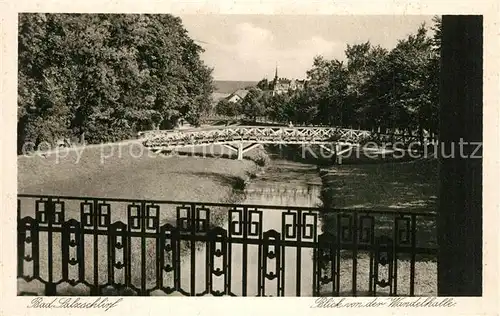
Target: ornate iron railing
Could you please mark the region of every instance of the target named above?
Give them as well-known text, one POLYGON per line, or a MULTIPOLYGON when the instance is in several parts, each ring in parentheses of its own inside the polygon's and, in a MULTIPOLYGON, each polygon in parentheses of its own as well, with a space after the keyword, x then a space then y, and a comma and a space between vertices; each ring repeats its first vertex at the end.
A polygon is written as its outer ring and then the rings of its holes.
POLYGON ((218 144, 225 144, 235 142, 272 143, 301 144, 316 144, 335 143, 349 145, 362 145, 371 141, 378 143, 400 143, 405 146, 411 143, 421 143, 426 140, 421 139, 418 135, 398 134, 385 135, 368 131, 330 127, 278 127, 256 126, 232 126, 228 127, 218 127, 200 128, 184 130, 164 130, 146 131, 139 133, 139 137, 143 138, 143 142, 144 146, 154 148, 176 148, 195 145, 218 144))
POLYGON ((189 202, 31 195, 18 195, 18 291, 20 295, 205 295, 258 296, 407 295, 430 294, 419 288, 416 279, 417 265, 422 256, 432 256, 436 254, 434 213, 355 210, 324 210, 316 208, 189 202))

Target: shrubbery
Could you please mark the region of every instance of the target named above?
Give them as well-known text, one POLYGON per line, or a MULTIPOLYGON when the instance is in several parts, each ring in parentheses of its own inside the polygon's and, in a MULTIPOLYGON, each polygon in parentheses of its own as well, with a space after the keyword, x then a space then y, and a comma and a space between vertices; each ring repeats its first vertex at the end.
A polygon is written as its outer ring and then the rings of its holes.
POLYGON ((268 165, 270 161, 270 157, 268 155, 265 150, 258 150, 255 154, 251 156, 251 160, 255 162, 257 165, 262 167, 268 165))

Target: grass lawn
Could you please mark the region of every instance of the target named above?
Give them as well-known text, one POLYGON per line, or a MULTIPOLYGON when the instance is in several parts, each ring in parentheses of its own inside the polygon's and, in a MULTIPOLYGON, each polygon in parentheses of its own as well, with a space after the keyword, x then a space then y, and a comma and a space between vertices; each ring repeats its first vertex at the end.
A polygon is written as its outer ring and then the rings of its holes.
MULTIPOLYGON (((415 264, 415 271, 414 296, 437 296, 437 266, 435 262, 429 261, 417 261, 415 264)), ((373 296, 369 291, 369 282, 370 260, 367 254, 359 254, 357 261, 357 283, 356 281, 357 296, 373 296)), ((342 259, 340 266, 340 271, 339 296, 352 296, 352 274, 353 268, 352 259, 342 259)), ((398 260, 397 291, 398 296, 409 296, 410 292, 410 262, 406 260, 398 260)), ((331 284, 320 286, 320 296, 335 296, 331 284)), ((379 266, 379 273, 380 279, 388 280, 388 267, 379 266)), ((377 286, 377 296, 389 296, 389 287, 384 288, 377 286)))
POLYGON ((57 157, 54 152, 45 157, 35 156, 30 157, 18 156, 18 193, 111 197, 147 199, 184 200, 219 202, 227 200, 231 194, 231 187, 236 183, 238 178, 244 179, 255 170, 255 164, 248 160, 241 161, 225 159, 177 156, 168 156, 152 153, 147 150, 139 143, 127 143, 117 145, 95 146, 84 148, 80 157, 78 151, 66 152, 61 152, 59 156, 67 155, 67 157, 57 157))
POLYGON ((375 210, 385 210, 389 209, 400 210, 436 211, 438 184, 438 160, 419 160, 407 162, 371 164, 344 164, 325 169, 326 172, 323 177, 323 182, 332 199, 330 206, 341 208, 363 208, 375 210))
MULTIPOLYGON (((335 208, 407 212, 411 211, 428 212, 436 212, 438 184, 438 161, 434 159, 424 159, 412 161, 400 162, 355 164, 345 164, 335 166, 321 170, 323 185, 321 196, 324 205, 329 208, 335 208)), ((415 289, 415 295, 435 295, 437 291, 437 266, 433 255, 417 255, 415 289)), ((416 247, 433 247, 437 246, 436 223, 433 218, 417 217, 416 224, 416 247)), ((393 238, 394 218, 388 215, 379 215, 374 217, 375 221, 375 236, 385 235, 393 238)), ((336 233, 337 217, 332 214, 324 213, 322 217, 324 230, 336 233)), ((360 253, 358 257, 358 270, 361 275, 368 275, 369 255, 360 253)), ((409 274, 409 257, 405 254, 401 254, 398 263, 401 276, 409 274)), ((345 267, 341 276, 345 275, 349 276, 352 269, 352 253, 345 251, 345 267)), ((409 280, 403 280, 398 287, 401 292, 409 293, 409 280)), ((358 283, 358 289, 365 292, 368 287, 368 282, 361 279, 358 283)), ((345 278, 346 296, 352 283, 345 278)))
MULTIPOLYGON (((373 210, 403 212, 413 211, 424 212, 436 212, 438 181, 438 160, 432 159, 430 160, 419 160, 408 162, 355 165, 340 165, 322 171, 323 188, 321 194, 321 198, 325 207, 330 208, 373 210)), ((436 224, 433 217, 417 217, 417 245, 436 245, 436 224)), ((389 234, 393 227, 393 217, 381 215, 376 218, 375 228, 381 234, 389 234)), ((335 225, 335 217, 325 214, 323 220, 324 225, 326 229, 335 225)))

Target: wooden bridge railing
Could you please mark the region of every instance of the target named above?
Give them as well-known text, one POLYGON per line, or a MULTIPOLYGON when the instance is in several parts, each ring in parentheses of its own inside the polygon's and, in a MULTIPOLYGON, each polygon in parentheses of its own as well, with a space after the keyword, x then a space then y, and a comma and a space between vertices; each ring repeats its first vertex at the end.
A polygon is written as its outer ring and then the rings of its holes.
POLYGON ((196 145, 211 144, 224 144, 236 142, 271 143, 305 144, 315 144, 334 143, 350 145, 362 145, 369 142, 382 143, 399 143, 406 144, 414 142, 423 143, 422 137, 416 135, 398 134, 387 135, 361 130, 349 129, 333 127, 273 127, 251 126, 231 126, 229 127, 213 127, 179 130, 161 130, 140 132, 139 137, 143 138, 143 144, 147 147, 163 147, 172 148, 196 145))

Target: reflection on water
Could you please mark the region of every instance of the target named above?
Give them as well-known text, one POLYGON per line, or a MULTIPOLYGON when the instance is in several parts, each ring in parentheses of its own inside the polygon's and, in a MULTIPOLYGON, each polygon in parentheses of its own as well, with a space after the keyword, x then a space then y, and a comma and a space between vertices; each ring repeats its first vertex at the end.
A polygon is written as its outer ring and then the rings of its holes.
POLYGON ((315 207, 320 203, 319 197, 321 189, 321 183, 316 171, 316 166, 282 160, 273 160, 270 166, 266 169, 265 173, 251 182, 245 190, 246 197, 244 203, 249 204, 276 205, 294 206, 315 207))
POLYGON ((262 188, 245 190, 246 196, 245 203, 250 204, 273 205, 294 206, 317 207, 319 202, 320 187, 314 186, 300 189, 296 188, 262 188))
MULTIPOLYGON (((312 250, 308 248, 284 247, 268 247, 275 255, 267 258, 263 253, 259 256, 259 246, 255 244, 247 244, 246 267, 244 263, 244 249, 242 244, 229 244, 230 258, 230 281, 226 280, 230 285, 230 292, 239 296, 243 295, 243 288, 246 287, 246 296, 258 296, 259 277, 262 280, 266 296, 277 296, 279 288, 283 288, 285 296, 296 296, 299 291, 301 296, 311 296, 313 288, 313 269, 312 250), (297 279, 300 279, 300 292, 297 288, 297 279), (264 266, 266 270, 259 271, 259 267, 264 266), (246 273, 246 285, 242 282, 246 273), (259 265, 259 257, 263 261, 259 265), (269 277, 265 278, 264 271, 269 277)), ((315 166, 283 160, 273 160, 264 173, 260 175, 249 184, 245 190, 245 198, 243 204, 284 206, 317 207, 320 201, 319 197, 321 185, 315 166)), ((198 269, 195 277, 190 272, 190 254, 188 253, 182 258, 181 271, 181 288, 189 288, 193 276, 197 294, 206 290, 207 280, 210 279, 211 287, 215 290, 224 290, 224 275, 217 276, 204 269, 198 269)), ((263 209, 261 233, 275 229, 283 239, 283 210, 263 209)), ((203 247, 196 252, 196 266, 200 267, 207 263, 207 247, 203 247)), ((223 257, 215 258, 214 267, 224 267, 223 257)), ((288 213, 285 217, 285 224, 292 223, 293 213, 288 213)), ((312 215, 304 217, 305 224, 311 224, 315 219, 312 215)), ((295 234, 301 234, 302 230, 292 226, 287 230, 295 230, 295 234)), ((258 222, 258 214, 248 220, 258 222)), ((302 241, 312 241, 312 239, 302 235, 302 241)), ((228 230, 227 224, 223 227, 228 230)))
MULTIPOLYGON (((283 160, 273 160, 265 173, 250 183, 245 190, 245 204, 316 207, 321 203, 319 199, 321 188, 321 184, 315 166, 283 160)), ((300 279, 300 296, 312 296, 313 272, 312 250, 292 247, 281 248, 281 263, 277 266, 277 259, 265 259, 269 272, 276 274, 281 272, 282 277, 280 286, 276 279, 270 279, 264 278, 265 291, 267 296, 277 296, 278 286, 283 288, 285 296, 297 296, 297 279, 300 279)), ((248 295, 257 295, 258 263, 258 247, 248 247, 249 256, 247 273, 248 295)), ((279 210, 265 210, 262 215, 263 223, 262 231, 275 230, 283 236, 283 212, 279 210)), ((241 268, 234 268, 232 275, 233 280, 240 280, 242 273, 241 268)), ((241 252, 241 245, 233 245, 236 254, 241 252)), ((292 224, 291 214, 285 218, 285 224, 292 224)), ((233 263, 241 262, 241 255, 235 255, 233 263)), ((306 224, 311 223, 313 219, 309 216, 305 218, 306 224)), ((235 294, 240 294, 239 289, 235 289, 235 294)), ((300 229, 295 230, 300 234, 300 229)), ((303 236, 302 240, 307 241, 303 236)))

